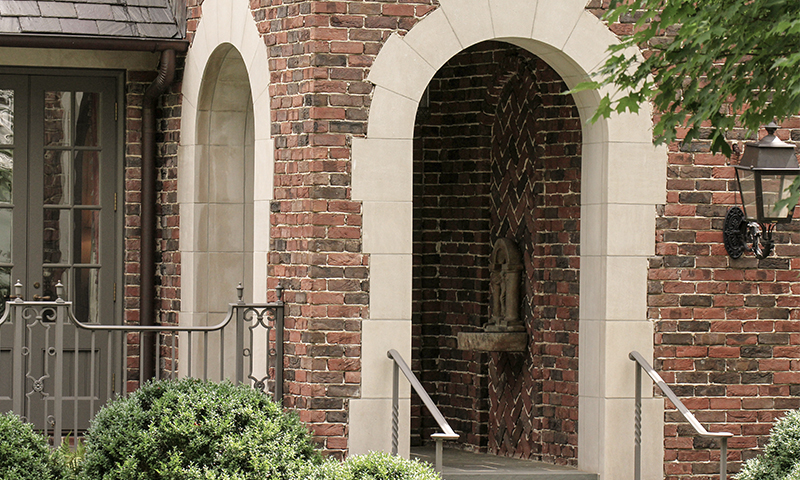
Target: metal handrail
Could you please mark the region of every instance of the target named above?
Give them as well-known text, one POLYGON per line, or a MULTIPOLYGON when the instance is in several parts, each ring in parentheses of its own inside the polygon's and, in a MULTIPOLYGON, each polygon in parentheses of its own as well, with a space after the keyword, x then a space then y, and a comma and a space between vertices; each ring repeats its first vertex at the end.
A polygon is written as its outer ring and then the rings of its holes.
POLYGON ((638 351, 631 351, 628 358, 636 363, 636 375, 635 420, 635 449, 634 480, 641 480, 641 437, 642 429, 641 425, 642 415, 642 381, 641 372, 643 368, 655 384, 667 397, 693 428, 699 436, 709 438, 716 438, 720 440, 720 480, 727 480, 727 446, 728 438, 734 435, 729 432, 710 432, 705 429, 696 418, 686 407, 659 375, 648 363, 638 351))
POLYGON ((399 431, 399 370, 403 373, 428 410, 433 416, 443 433, 435 433, 431 436, 436 442, 435 467, 438 472, 442 472, 443 441, 459 439, 459 435, 455 433, 424 388, 398 352, 394 349, 390 349, 387 353, 388 357, 393 360, 393 381, 392 414, 392 455, 398 455, 399 431))

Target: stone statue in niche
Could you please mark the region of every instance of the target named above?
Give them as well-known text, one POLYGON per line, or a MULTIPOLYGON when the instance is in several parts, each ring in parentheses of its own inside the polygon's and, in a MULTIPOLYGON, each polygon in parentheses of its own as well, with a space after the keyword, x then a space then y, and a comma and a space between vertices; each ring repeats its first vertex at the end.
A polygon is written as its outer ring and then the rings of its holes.
POLYGON ((521 256, 517 247, 511 239, 503 238, 496 242, 490 258, 491 314, 489 321, 485 328, 485 332, 525 332, 525 327, 519 316, 520 298, 519 294, 521 274, 523 267, 521 260, 521 256))

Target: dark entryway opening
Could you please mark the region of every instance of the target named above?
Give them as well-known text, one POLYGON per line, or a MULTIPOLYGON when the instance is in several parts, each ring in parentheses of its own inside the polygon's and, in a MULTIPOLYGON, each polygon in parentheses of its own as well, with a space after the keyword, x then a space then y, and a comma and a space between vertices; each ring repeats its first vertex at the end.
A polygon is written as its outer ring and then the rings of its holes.
MULTIPOLYGON (((562 80, 545 62, 526 51, 501 42, 483 42, 453 57, 433 78, 418 111, 414 147, 414 256, 412 368, 454 429, 461 435, 457 446, 467 450, 573 465, 577 463, 579 245, 581 128, 578 111, 562 80), (490 315, 489 258, 493 244, 502 237, 513 240, 523 257, 520 315, 528 332, 528 349, 525 353, 459 351, 457 333, 480 331, 490 315)), ((427 442, 438 427, 416 397, 412 396, 412 446, 427 442)))

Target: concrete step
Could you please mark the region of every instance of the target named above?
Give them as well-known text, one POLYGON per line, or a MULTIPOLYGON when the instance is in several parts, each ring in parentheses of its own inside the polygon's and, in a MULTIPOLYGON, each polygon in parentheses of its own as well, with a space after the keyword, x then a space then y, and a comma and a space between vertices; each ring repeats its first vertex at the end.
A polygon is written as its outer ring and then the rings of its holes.
MULTIPOLYGON (((597 480, 597 475, 580 471, 573 468, 553 465, 540 462, 466 452, 453 449, 444 449, 443 456, 443 470, 442 475, 444 480, 593 480, 597 480)), ((416 458, 433 464, 435 460, 435 447, 413 447, 411 451, 411 458, 416 458)))

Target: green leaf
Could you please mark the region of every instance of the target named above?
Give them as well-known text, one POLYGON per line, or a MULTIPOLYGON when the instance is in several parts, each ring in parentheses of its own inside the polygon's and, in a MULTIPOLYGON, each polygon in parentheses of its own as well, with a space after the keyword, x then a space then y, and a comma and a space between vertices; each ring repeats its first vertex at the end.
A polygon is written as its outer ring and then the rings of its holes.
POLYGON ((730 145, 725 141, 727 132, 736 128, 754 129, 773 118, 786 118, 800 111, 800 50, 800 3, 781 0, 710 0, 700 8, 688 0, 635 0, 630 2, 612 1, 604 19, 612 23, 624 16, 641 15, 636 24, 640 26, 632 35, 622 37, 620 43, 609 48, 611 55, 596 73, 594 81, 581 83, 580 90, 611 87, 627 94, 613 101, 603 97, 593 119, 607 117, 616 112, 636 112, 640 107, 633 102, 652 101, 660 115, 654 128, 654 141, 661 142, 676 138, 678 128, 687 128, 694 135, 701 126, 710 124, 719 131, 712 139, 712 151, 731 155, 730 145), (623 57, 623 49, 645 45, 651 50, 645 60, 623 57), (729 112, 739 112, 738 123, 724 117, 729 112), (675 36, 664 36, 665 31, 675 36))

